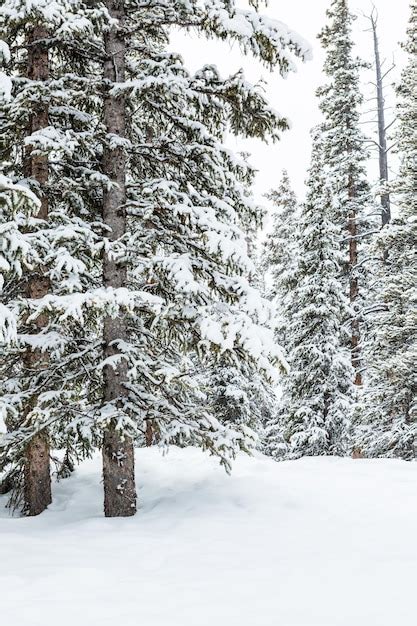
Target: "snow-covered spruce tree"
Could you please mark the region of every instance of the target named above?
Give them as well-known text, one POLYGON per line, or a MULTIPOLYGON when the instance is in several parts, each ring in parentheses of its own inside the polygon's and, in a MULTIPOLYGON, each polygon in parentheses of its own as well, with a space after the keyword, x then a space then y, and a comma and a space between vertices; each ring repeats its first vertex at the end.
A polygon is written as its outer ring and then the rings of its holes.
POLYGON ((246 163, 238 161, 221 143, 225 129, 241 135, 264 137, 287 125, 271 112, 260 92, 247 84, 240 73, 225 80, 221 78, 215 67, 207 67, 190 76, 177 55, 164 52, 161 46, 167 42, 167 25, 193 25, 204 34, 239 40, 243 46, 271 65, 279 64, 283 72, 289 70, 289 57, 283 52, 284 34, 289 48, 301 57, 305 52, 303 46, 277 23, 259 17, 254 25, 254 14, 236 10, 232 2, 203 7, 173 3, 172 7, 153 2, 147 9, 129 13, 129 26, 132 38, 127 47, 126 80, 113 86, 112 93, 116 99, 123 96, 129 111, 124 148, 129 156, 127 184, 127 231, 123 241, 119 239, 119 260, 128 266, 128 288, 148 291, 159 304, 161 312, 156 316, 138 308, 130 312, 127 323, 128 339, 117 343, 121 359, 128 361, 126 395, 117 399, 117 427, 123 439, 134 423, 137 429, 146 428, 161 445, 182 440, 210 449, 228 467, 236 449, 247 448, 246 438, 236 425, 223 425, 193 400, 188 353, 204 358, 209 351, 230 351, 241 358, 246 354, 260 365, 261 370, 268 370, 272 337, 266 329, 268 314, 245 276, 250 267, 242 225, 245 220, 253 221, 256 210, 245 188, 254 175, 246 163), (234 27, 243 21, 248 27, 243 34, 234 27))
POLYGON ((366 237, 370 232, 369 216, 374 210, 366 175, 366 153, 364 149, 364 137, 359 127, 361 98, 359 72, 362 65, 361 61, 353 56, 353 43, 351 33, 352 15, 349 11, 347 0, 332 0, 330 8, 327 12, 329 23, 318 36, 326 53, 324 71, 330 81, 318 90, 317 94, 320 99, 320 107, 325 119, 323 142, 325 163, 328 171, 333 194, 335 210, 333 220, 338 227, 347 246, 345 280, 353 310, 351 340, 352 360, 355 370, 355 383, 361 386, 363 365, 361 354, 361 319, 366 293, 365 277, 366 237))
POLYGON ((18 190, 25 189, 29 200, 18 203, 6 202, 7 222, 13 225, 5 244, 9 256, 15 254, 17 259, 6 270, 1 298, 3 306, 14 316, 16 327, 15 343, 4 347, 4 357, 1 364, 1 410, 9 431, 0 439, 0 466, 15 479, 12 486, 20 488, 19 477, 23 478, 23 507, 26 514, 33 515, 42 512, 50 502, 50 443, 52 425, 61 419, 71 406, 76 407, 82 385, 78 385, 70 364, 78 359, 87 346, 82 346, 85 336, 78 321, 68 321, 79 305, 79 292, 91 283, 91 260, 94 237, 90 224, 83 220, 84 206, 80 190, 86 188, 89 175, 80 174, 80 165, 85 159, 92 118, 83 108, 85 97, 83 80, 72 72, 86 60, 77 50, 85 52, 87 43, 94 30, 91 19, 101 18, 98 10, 84 11, 83 3, 62 1, 51 4, 43 0, 28 3, 17 0, 6 0, 1 9, 1 33, 8 41, 10 53, 6 59, 9 89, 7 98, 1 100, 1 120, 3 176, 18 190), (78 179, 74 180, 74 168, 79 166, 78 179))
POLYGON ((277 458, 295 458, 305 455, 342 455, 346 453, 349 420, 353 406, 354 391, 352 369, 346 343, 346 322, 349 318, 350 310, 341 280, 343 257, 340 251, 339 231, 333 223, 334 208, 331 189, 324 173, 321 127, 315 131, 311 167, 308 182, 308 193, 306 201, 301 208, 297 241, 298 254, 296 280, 296 286, 293 292, 293 307, 291 312, 290 339, 292 350, 290 361, 291 372, 284 382, 282 402, 278 416, 267 428, 267 452, 277 458))
POLYGON ((417 384, 416 373, 417 351, 417 261, 416 257, 417 233, 417 3, 412 1, 407 43, 405 49, 409 55, 409 61, 402 74, 398 89, 398 116, 399 120, 398 149, 401 159, 399 176, 394 185, 398 198, 399 210, 391 225, 384 226, 375 243, 382 251, 387 249, 388 255, 384 264, 380 266, 377 288, 378 305, 372 319, 372 332, 368 347, 369 379, 355 426, 355 446, 363 455, 371 457, 399 457, 409 460, 417 456, 417 384))
MULTIPOLYGON (((49 460, 49 439, 45 431, 39 431, 26 447, 25 454, 26 458, 25 469, 25 503, 28 514, 39 514, 51 501, 51 494, 49 460)), ((25 41, 27 52, 25 72, 28 79, 35 82, 44 83, 49 79, 49 62, 48 49, 40 41, 47 37, 47 30, 42 24, 34 23, 27 30, 25 41)), ((34 218, 46 221, 48 217, 48 201, 43 191, 48 181, 48 164, 46 155, 36 154, 34 146, 28 143, 25 147, 24 162, 25 177, 31 178, 38 187, 40 200, 34 218)), ((44 130, 48 125, 48 104, 43 100, 39 99, 37 106, 33 108, 27 121, 26 128, 27 135, 44 130)), ((41 298, 47 294, 49 285, 41 267, 35 272, 26 277, 25 291, 28 298, 41 298)), ((27 348, 23 358, 23 368, 35 371, 43 368, 47 357, 38 349, 27 348)), ((48 322, 43 316, 34 323, 33 332, 39 334, 48 322)), ((22 419, 25 419, 32 408, 30 400, 26 402, 22 409, 22 419)))
MULTIPOLYGON (((4 117, 9 140, 5 147, 10 157, 10 172, 17 178, 27 173, 13 145, 34 145, 33 153, 45 166, 48 176, 42 190, 35 177, 25 179, 48 207, 48 220, 26 220, 27 237, 36 253, 36 261, 30 268, 30 276, 40 274, 48 284, 48 290, 35 298, 26 296, 25 284, 32 279, 24 275, 20 286, 9 276, 9 288, 4 291, 6 304, 10 310, 19 302, 17 346, 9 351, 3 374, 5 391, 2 402, 9 432, 1 441, 2 464, 11 474, 24 464, 24 511, 29 514, 39 513, 47 504, 47 491, 33 475, 34 460, 29 453, 41 436, 46 448, 41 453, 45 478, 50 486, 48 441, 66 450, 65 458, 88 454, 96 443, 101 446, 111 418, 104 410, 97 420, 97 405, 103 406, 103 397, 115 395, 111 380, 113 368, 108 366, 114 351, 111 334, 126 309, 135 306, 155 305, 155 299, 126 288, 113 261, 112 239, 120 234, 123 210, 118 214, 121 183, 120 145, 122 141, 108 93, 113 85, 105 71, 115 63, 110 50, 117 29, 109 27, 109 15, 103 2, 90 9, 85 2, 58 1, 51 8, 46 0, 38 0, 30 4, 9 0, 2 16, 16 52, 11 67, 14 79, 13 97, 4 117), (25 78, 30 55, 21 59, 18 52, 25 43, 25 35, 40 27, 44 29, 42 38, 33 41, 47 53, 48 78, 41 82, 25 78), (46 106, 45 125, 31 134, 31 122, 39 102, 46 106), (45 497, 42 505, 33 507, 28 488, 34 480, 45 497), (28 369, 22 356, 26 344, 25 354, 39 356, 40 370, 28 369), (101 335, 104 329, 104 361, 101 335)), ((114 456, 114 463, 122 465, 123 441, 114 456)), ((117 484, 125 495, 129 492, 123 478, 117 484)), ((135 512, 128 499, 128 514, 135 512)), ((127 510, 119 502, 119 515, 127 510)))
POLYGON ((292 353, 287 341, 287 329, 289 321, 286 311, 291 306, 292 292, 296 284, 297 236, 298 203, 287 172, 283 171, 281 183, 277 189, 271 191, 268 195, 274 206, 272 231, 267 237, 264 245, 262 263, 263 270, 271 275, 271 283, 267 295, 272 298, 275 306, 278 322, 278 343, 284 347, 288 354, 292 353))
MULTIPOLYGON (((293 348, 290 344, 292 336, 291 330, 292 318, 295 310, 294 299, 294 293, 297 283, 297 264, 298 260, 297 241, 298 215, 299 208, 296 196, 292 188, 288 173, 284 169, 279 187, 275 190, 271 190, 267 197, 274 203, 272 232, 267 236, 263 249, 262 262, 263 271, 270 275, 271 281, 266 294, 272 301, 276 319, 276 329, 275 334, 278 344, 284 348, 287 360, 291 361, 293 348)), ((282 414, 280 408, 280 400, 276 399, 271 407, 270 416, 266 423, 263 435, 265 452, 275 457, 279 456, 287 449, 282 439, 281 426, 282 414)))

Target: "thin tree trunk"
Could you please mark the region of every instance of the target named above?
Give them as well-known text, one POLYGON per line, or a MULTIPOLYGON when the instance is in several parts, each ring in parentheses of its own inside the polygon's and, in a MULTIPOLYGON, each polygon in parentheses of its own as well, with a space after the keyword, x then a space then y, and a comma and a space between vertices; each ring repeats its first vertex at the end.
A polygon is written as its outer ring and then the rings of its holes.
MULTIPOLYGON (((112 423, 104 434, 103 451, 104 506, 105 515, 109 517, 134 515, 136 511, 136 496, 134 470, 134 448, 131 439, 120 435, 112 423)), ((109 237, 112 241, 116 241, 126 233, 126 182, 125 178, 126 158, 124 148, 106 146, 103 155, 103 171, 114 184, 104 192, 103 205, 103 221, 111 230, 109 237)), ((104 66, 104 79, 109 89, 113 83, 125 81, 125 64, 126 44, 123 29, 125 15, 124 2, 120 0, 107 0, 106 5, 111 17, 118 20, 118 24, 105 33, 106 60, 104 66)), ((123 96, 113 96, 107 93, 104 100, 104 120, 108 136, 125 137, 126 131, 126 102, 123 96)), ((118 406, 126 395, 127 366, 123 359, 116 367, 104 367, 104 401, 118 406)), ((127 340, 127 320, 121 315, 116 318, 107 317, 104 321, 104 356, 109 357, 119 353, 118 342, 127 340)), ((104 283, 105 287, 120 288, 126 286, 127 276, 126 266, 105 253, 103 263, 104 283)))
MULTIPOLYGON (((26 447, 25 454, 24 477, 24 512, 29 516, 37 515, 44 511, 51 502, 50 449, 48 433, 43 431, 36 435, 26 447)), ((47 81, 49 77, 49 60, 48 49, 42 41, 48 38, 48 32, 43 26, 39 25, 33 27, 28 36, 28 78, 34 81, 47 81)), ((25 168, 28 176, 39 183, 41 194, 41 206, 37 217, 44 220, 48 219, 48 202, 45 190, 48 180, 48 157, 32 155, 32 149, 29 145, 25 154, 25 168)), ((32 274, 27 281, 27 297, 36 299, 44 297, 50 289, 49 278, 40 270, 36 273, 32 274)), ((45 368, 48 363, 48 355, 38 350, 28 349, 24 357, 24 367, 28 372, 45 368)), ((31 117, 29 130, 30 134, 48 126, 48 104, 40 101, 31 117)), ((31 332, 38 333, 48 325, 48 319, 46 315, 40 315, 33 324, 31 332)), ((36 398, 32 398, 24 409, 24 419, 33 408, 36 398)))
MULTIPOLYGON (((373 36, 376 73, 377 105, 378 120, 379 154, 379 162, 380 180, 384 182, 388 182, 389 173, 388 166, 388 158, 385 115, 385 105, 382 70, 377 32, 377 24, 376 17, 372 14, 371 20, 373 36)), ((383 226, 389 223, 391 219, 390 197, 388 193, 381 195, 382 215, 382 224, 383 226)))
MULTIPOLYGON (((354 275, 358 264, 358 238, 357 215, 353 210, 349 216, 348 230, 350 235, 349 240, 349 290, 350 302, 354 307, 359 295, 359 285, 358 278, 354 275)), ((362 385, 361 363, 360 332, 360 323, 355 311, 351 324, 351 348, 352 362, 355 372, 354 384, 359 386, 362 385)), ((355 198, 355 191, 354 182, 351 180, 349 186, 349 198, 355 198)))
POLYGON ((146 446, 149 447, 153 445, 154 437, 153 427, 152 424, 151 420, 146 420, 145 439, 146 446))

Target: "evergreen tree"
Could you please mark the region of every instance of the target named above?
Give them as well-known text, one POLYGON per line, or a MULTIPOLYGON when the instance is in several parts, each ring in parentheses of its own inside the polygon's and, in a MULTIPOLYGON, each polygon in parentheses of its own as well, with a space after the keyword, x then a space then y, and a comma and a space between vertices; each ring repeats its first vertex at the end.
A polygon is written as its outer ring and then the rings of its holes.
POLYGON ((417 441, 417 407, 416 398, 417 384, 415 370, 417 359, 416 333, 417 329, 416 295, 417 273, 416 251, 417 237, 417 62, 417 6, 414 1, 411 5, 411 18, 408 30, 408 41, 405 47, 410 59, 403 72, 398 89, 398 115, 399 119, 398 148, 401 158, 400 172, 394 188, 398 196, 399 212, 390 225, 385 226, 376 240, 377 248, 388 251, 385 263, 380 265, 377 290, 377 305, 373 315, 372 333, 368 348, 370 368, 369 381, 364 393, 363 404, 358 416, 355 440, 355 446, 364 456, 379 457, 393 456, 408 459, 415 458, 417 441))
POLYGON ((330 81, 319 89, 320 107, 325 119, 323 139, 324 159, 332 189, 334 201, 334 211, 333 222, 339 227, 343 240, 347 245, 345 280, 354 314, 352 318, 351 339, 352 360, 355 370, 355 384, 362 385, 361 328, 361 318, 366 294, 364 262, 366 258, 366 242, 364 238, 370 232, 369 215, 374 212, 366 175, 366 153, 364 149, 364 137, 359 127, 360 109, 362 101, 359 72, 362 64, 353 54, 353 43, 351 35, 353 16, 349 11, 347 0, 332 0, 330 9, 326 12, 329 22, 318 37, 326 53, 324 72, 330 81))
POLYGON ((264 245, 262 264, 265 271, 271 274, 271 285, 267 293, 273 300, 276 313, 278 330, 277 337, 278 343, 284 347, 287 353, 291 354, 291 347, 288 343, 288 310, 291 309, 292 293, 296 283, 297 235, 298 204, 296 196, 291 186, 288 174, 284 169, 280 186, 267 195, 274 205, 273 222, 272 232, 268 236, 264 245))
POLYGON ((332 222, 334 208, 331 189, 324 173, 321 128, 315 133, 312 161, 308 182, 308 195, 305 203, 301 208, 297 241, 298 254, 297 259, 296 285, 292 295, 292 310, 290 314, 290 341, 292 348, 290 359, 290 374, 284 382, 282 401, 278 416, 267 427, 267 452, 277 458, 282 457, 295 458, 305 455, 343 455, 347 449, 347 436, 353 398, 352 371, 348 352, 344 346, 346 339, 345 323, 350 313, 349 304, 343 292, 341 277, 343 258, 340 251, 338 230, 332 222))
MULTIPOLYGON (((132 317, 130 341, 124 345, 128 362, 129 397, 126 410, 137 425, 152 425, 153 437, 162 445, 180 441, 197 444, 219 455, 226 468, 238 448, 247 449, 248 444, 238 424, 220 422, 210 411, 201 410, 201 402, 194 402, 192 376, 187 376, 188 353, 203 360, 213 352, 224 358, 248 359, 273 376, 277 374, 267 361, 280 359, 268 327, 269 315, 249 280, 250 266, 243 227, 258 221, 258 210, 246 189, 255 175, 246 162, 237 160, 222 144, 225 131, 255 137, 273 136, 288 123, 270 110, 260 91, 247 83, 241 73, 222 80, 216 67, 206 66, 194 75, 188 74, 177 54, 163 52, 159 43, 166 39, 165 24, 194 22, 203 33, 239 39, 244 47, 268 63, 277 63, 280 25, 261 17, 254 27, 247 14, 236 9, 233 3, 225 3, 224 8, 211 7, 203 14, 195 7, 183 8, 175 16, 165 7, 162 13, 153 7, 137 13, 135 31, 139 33, 159 27, 155 35, 156 43, 148 38, 146 48, 140 39, 128 48, 134 51, 128 61, 128 80, 113 90, 125 94, 132 115, 128 131, 130 166, 127 194, 128 234, 126 239, 129 286, 152 295, 159 304, 162 313, 152 316, 138 309, 132 317), (234 19, 245 21, 251 28, 235 33, 234 19), (270 36, 268 47, 264 36, 267 23, 270 36)), ((296 54, 305 54, 297 43, 296 54)), ((289 68, 283 60, 283 72, 289 68)))
MULTIPOLYGON (((297 262, 298 258, 297 243, 297 234, 299 205, 291 184, 287 171, 283 170, 280 186, 269 193, 267 197, 272 201, 274 207, 272 232, 268 234, 263 248, 262 263, 263 270, 271 278, 266 293, 272 301, 276 323, 275 337, 278 344, 283 347, 286 360, 290 362, 293 351, 291 327, 294 310, 294 293, 297 283, 297 262)), ((279 397, 275 393, 271 400, 268 418, 264 425, 263 435, 265 452, 275 457, 285 453, 286 449, 280 428, 282 417, 279 397)), ((285 379, 282 384, 286 385, 285 379)))
POLYGON ((275 377, 279 352, 274 345, 268 312, 249 284, 250 263, 242 224, 257 221, 257 210, 246 190, 254 175, 248 164, 235 158, 222 144, 225 130, 252 137, 275 137, 288 123, 269 108, 261 92, 247 83, 241 73, 223 80, 211 65, 191 76, 177 54, 165 52, 169 26, 194 26, 204 35, 238 41, 244 49, 284 74, 293 68, 292 56, 308 56, 307 46, 280 23, 235 7, 234 1, 195 6, 181 2, 113 3, 56 2, 51 12, 44 0, 30 4, 8 0, 2 15, 11 38, 19 42, 31 25, 41 23, 48 32, 38 43, 48 53, 49 79, 30 82, 18 74, 19 60, 12 53, 12 100, 4 109, 7 130, 6 149, 11 161, 8 173, 18 183, 25 175, 16 145, 37 145, 31 154, 47 165, 47 179, 40 184, 34 177, 29 181, 40 201, 48 199, 48 220, 30 220, 29 238, 48 283, 48 292, 35 299, 22 297, 22 285, 7 284, 5 304, 12 311, 19 304, 16 348, 8 351, 2 378, 6 392, 1 399, 10 432, 0 441, 1 462, 12 466, 27 458, 26 447, 41 433, 56 446, 81 457, 97 446, 103 448, 107 515, 128 515, 135 511, 132 443, 139 440, 150 423, 160 446, 180 439, 213 451, 228 469, 236 450, 247 447, 244 432, 236 425, 223 425, 195 401, 195 389, 190 370, 190 353, 204 359, 208 353, 232 353, 239 359, 257 364, 259 371, 275 377), (48 126, 26 138, 31 108, 36 101, 31 89, 48 105, 48 126), (35 376, 22 366, 21 350, 28 342, 47 355, 35 376), (22 406, 30 396, 31 411, 22 421, 22 406))
POLYGON ((99 9, 86 9, 82 2, 57 1, 52 7, 44 0, 29 3, 9 0, 2 5, 1 30, 7 36, 11 53, 6 60, 9 84, 8 97, 1 100, 2 154, 5 178, 17 189, 24 189, 27 196, 36 197, 36 201, 21 202, 14 208, 7 204, 13 225, 13 239, 8 249, 18 251, 18 271, 7 271, 1 301, 14 316, 16 324, 16 341, 7 347, 1 365, 2 394, 0 401, 8 432, 0 441, 0 465, 14 476, 13 485, 18 494, 23 492, 23 509, 29 515, 39 514, 50 503, 50 440, 58 447, 63 435, 56 426, 66 417, 79 411, 84 378, 88 378, 88 368, 81 362, 90 349, 78 311, 88 290, 94 283, 94 264, 92 260, 96 238, 91 222, 85 220, 93 171, 86 166, 94 153, 91 140, 94 116, 86 110, 86 84, 79 72, 85 61, 84 55, 104 12, 99 9))

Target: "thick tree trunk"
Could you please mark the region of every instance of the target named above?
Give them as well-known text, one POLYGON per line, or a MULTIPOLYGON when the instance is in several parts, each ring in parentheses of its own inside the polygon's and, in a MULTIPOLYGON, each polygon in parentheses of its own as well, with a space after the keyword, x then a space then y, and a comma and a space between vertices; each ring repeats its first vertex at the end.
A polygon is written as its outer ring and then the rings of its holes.
MULTIPOLYGON (((385 116, 385 105, 382 70, 377 32, 377 22, 375 16, 371 16, 371 20, 373 36, 376 73, 377 105, 378 120, 379 154, 379 159, 380 181, 388 182, 389 173, 388 166, 388 155, 385 116)), ((391 219, 390 197, 388 193, 381 196, 382 214, 382 224, 383 226, 389 223, 391 219)))
MULTIPOLYGON (((127 437, 122 438, 113 423, 104 435, 103 454, 104 503, 104 510, 107 517, 135 515, 136 510, 136 498, 134 468, 134 449, 132 441, 127 437)), ((125 179, 126 159, 123 147, 107 145, 104 150, 103 159, 103 171, 114 184, 104 192, 103 205, 103 221, 111 230, 109 237, 113 242, 119 239, 126 233, 126 183, 125 179)), ((125 81, 125 64, 126 44, 123 29, 125 15, 124 10, 124 2, 120 0, 107 0, 106 5, 112 18, 118 20, 118 24, 105 33, 106 60, 104 67, 104 79, 108 89, 115 83, 125 81)), ((123 96, 115 97, 107 93, 104 100, 104 120, 109 140, 113 137, 126 137, 126 102, 123 96)), ((126 364, 123 360, 115 367, 104 367, 104 401, 119 406, 126 393, 125 384, 127 379, 126 364)), ((109 357, 119 353, 118 342, 127 340, 127 325, 123 315, 116 318, 107 317, 104 321, 104 357, 109 357)), ((105 287, 119 288, 125 287, 127 278, 126 266, 105 253, 103 262, 104 282, 105 287)))
POLYGON ((50 459, 50 449, 48 435, 43 431, 36 436, 27 447, 25 455, 24 484, 25 511, 27 515, 37 515, 43 512, 52 501, 51 492, 50 459))
MULTIPOLYGON (((26 447, 25 454, 24 479, 24 512, 28 515, 37 515, 44 511, 51 502, 50 452, 48 434, 44 431, 37 434, 26 447)), ((42 26, 34 26, 28 36, 28 78, 35 81, 47 81, 49 77, 49 60, 48 49, 43 41, 48 38, 48 31, 42 26)), ((41 193, 41 206, 37 217, 44 220, 48 219, 48 204, 45 188, 48 182, 48 160, 46 156, 33 156, 30 144, 25 152, 25 167, 27 176, 38 181, 41 193)), ((27 282, 27 298, 42 298, 47 294, 50 288, 49 280, 42 272, 42 267, 38 272, 32 273, 27 282)), ((48 103, 38 102, 30 120, 29 134, 48 126, 48 103)), ((28 349, 24 358, 24 366, 28 372, 45 368, 48 362, 48 356, 38 350, 32 350, 28 349)), ((47 316, 41 315, 33 325, 29 332, 37 333, 47 326, 48 322, 47 316)), ((32 398, 24 409, 24 419, 32 409, 36 399, 32 398)))

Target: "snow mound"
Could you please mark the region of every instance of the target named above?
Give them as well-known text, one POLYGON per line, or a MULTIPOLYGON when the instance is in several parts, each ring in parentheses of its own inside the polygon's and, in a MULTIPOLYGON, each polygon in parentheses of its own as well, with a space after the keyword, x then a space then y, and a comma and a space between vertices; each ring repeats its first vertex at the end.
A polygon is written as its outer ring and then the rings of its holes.
POLYGON ((172 448, 164 458, 156 448, 137 451, 137 477, 139 488, 140 509, 136 517, 127 519, 103 519, 99 456, 81 466, 73 477, 54 485, 54 504, 38 518, 12 518, 4 507, 5 497, 0 498, 0 622, 9 626, 214 626, 377 626, 411 623, 414 612, 414 589, 417 570, 416 497, 417 465, 393 460, 357 460, 329 458, 310 458, 278 464, 258 454, 255 458, 239 457, 229 478, 214 460, 196 450, 172 448))

